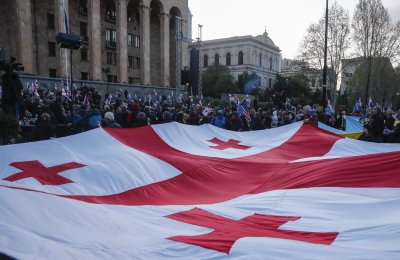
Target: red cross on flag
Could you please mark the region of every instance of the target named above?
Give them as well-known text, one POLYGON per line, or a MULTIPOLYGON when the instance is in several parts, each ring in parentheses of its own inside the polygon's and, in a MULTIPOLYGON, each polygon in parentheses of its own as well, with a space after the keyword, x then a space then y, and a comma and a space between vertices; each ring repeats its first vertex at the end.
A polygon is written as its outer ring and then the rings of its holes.
POLYGON ((233 258, 256 259, 400 259, 400 145, 368 143, 345 138, 308 125, 297 123, 275 129, 247 132, 232 132, 209 125, 189 126, 175 123, 131 129, 98 129, 65 138, 16 145, 0 146, 0 253, 20 259, 32 258, 37 259, 216 259, 233 258))

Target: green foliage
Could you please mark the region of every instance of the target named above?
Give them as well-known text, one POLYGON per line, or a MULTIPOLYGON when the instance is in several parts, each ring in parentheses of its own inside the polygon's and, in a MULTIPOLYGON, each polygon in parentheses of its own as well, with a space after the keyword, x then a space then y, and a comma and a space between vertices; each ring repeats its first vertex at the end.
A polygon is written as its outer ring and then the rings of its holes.
POLYGON ((218 99, 221 95, 221 93, 237 93, 237 85, 230 73, 228 68, 224 66, 210 66, 203 74, 202 82, 203 84, 203 92, 205 96, 210 96, 218 99))
POLYGON ((364 103, 369 97, 372 97, 374 102, 377 102, 381 105, 387 106, 392 103, 393 96, 398 92, 397 88, 399 82, 396 76, 396 72, 387 58, 375 58, 371 59, 365 59, 356 70, 352 78, 349 82, 350 87, 349 96, 349 100, 350 104, 353 104, 361 97, 364 103), (368 93, 367 92, 368 72, 370 71, 368 93), (371 61, 371 69, 369 69, 369 64, 371 61))
POLYGON ((278 75, 276 77, 276 82, 273 88, 274 92, 280 92, 284 91, 284 92, 287 97, 296 98, 306 99, 310 97, 310 90, 308 86, 309 79, 308 81, 308 79, 305 75, 299 74, 289 77, 285 77, 278 75))

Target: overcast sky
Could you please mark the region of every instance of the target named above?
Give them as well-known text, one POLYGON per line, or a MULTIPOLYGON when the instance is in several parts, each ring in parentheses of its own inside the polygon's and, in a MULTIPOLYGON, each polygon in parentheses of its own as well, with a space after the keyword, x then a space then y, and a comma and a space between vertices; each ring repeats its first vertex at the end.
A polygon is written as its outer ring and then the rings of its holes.
MULTIPOLYGON (((203 40, 207 40, 247 35, 257 36, 263 33, 266 28, 270 37, 281 50, 283 58, 294 58, 297 53, 299 44, 306 32, 307 27, 312 23, 316 22, 324 15, 326 0, 223 0, 189 0, 189 7, 193 16, 193 23, 192 38, 198 37, 198 24, 203 25, 203 40)), ((391 16, 395 21, 400 20, 400 0, 382 0, 383 5, 388 9, 391 16)), ((339 4, 349 11, 351 19, 358 0, 338 0, 339 4)), ((329 5, 333 4, 333 0, 329 0, 329 5)))

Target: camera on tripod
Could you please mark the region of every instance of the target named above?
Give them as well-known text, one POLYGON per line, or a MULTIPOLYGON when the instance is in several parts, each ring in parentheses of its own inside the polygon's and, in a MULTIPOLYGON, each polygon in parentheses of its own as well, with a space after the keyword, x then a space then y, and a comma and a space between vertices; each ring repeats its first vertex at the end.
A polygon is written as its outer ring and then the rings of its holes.
POLYGON ((16 58, 11 56, 9 60, 10 61, 6 61, 5 56, 5 52, 3 48, 0 48, 0 71, 8 72, 19 71, 24 71, 24 67, 23 64, 19 63, 16 62, 16 58))

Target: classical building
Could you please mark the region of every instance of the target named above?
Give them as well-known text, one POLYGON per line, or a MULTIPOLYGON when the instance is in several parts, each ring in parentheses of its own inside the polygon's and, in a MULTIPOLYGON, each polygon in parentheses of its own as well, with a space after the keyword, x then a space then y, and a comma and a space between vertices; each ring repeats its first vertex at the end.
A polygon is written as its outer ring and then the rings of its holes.
POLYGON ((74 79, 103 81, 160 86, 176 86, 177 72, 188 65, 187 39, 191 30, 191 16, 188 6, 188 0, 10 0, 1 2, 0 9, 0 47, 7 51, 7 56, 14 56, 25 68, 25 73, 45 77, 64 77, 69 76, 71 66, 74 79), (60 32, 66 32, 66 22, 70 33, 83 36, 89 43, 88 48, 74 51, 70 59, 70 50, 62 49, 57 45, 55 37, 60 32), (180 32, 177 43, 177 24, 180 32))
MULTIPOLYGON (((255 37, 251 36, 242 36, 204 41, 202 41, 200 59, 200 69, 205 70, 208 66, 217 65, 222 65, 228 67, 232 76, 237 80, 242 77, 244 72, 251 74, 256 73, 259 78, 259 86, 263 88, 272 87, 275 81, 276 75, 280 70, 281 55, 280 50, 269 37, 267 32, 262 33, 264 34, 255 37)), ((189 49, 198 47, 194 44, 189 46, 189 49)))

